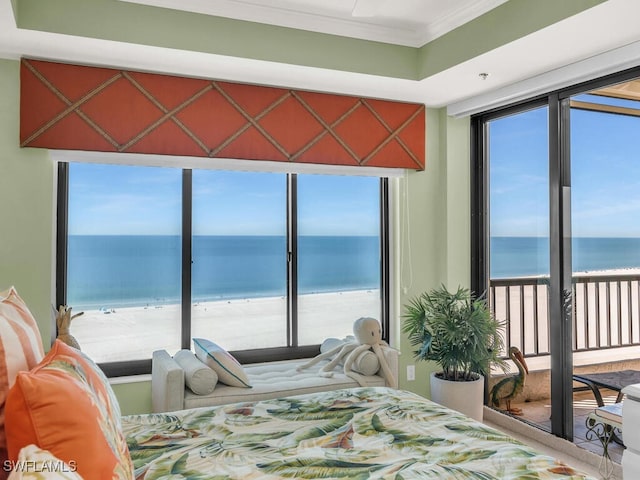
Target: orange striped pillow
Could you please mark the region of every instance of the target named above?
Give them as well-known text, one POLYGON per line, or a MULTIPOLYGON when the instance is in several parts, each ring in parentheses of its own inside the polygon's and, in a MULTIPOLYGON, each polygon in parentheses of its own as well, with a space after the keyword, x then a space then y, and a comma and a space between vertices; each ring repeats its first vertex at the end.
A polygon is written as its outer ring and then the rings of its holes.
POLYGON ((30 444, 34 444, 48 451, 68 464, 75 463, 78 473, 86 480, 134 480, 133 466, 121 425, 121 415, 117 399, 107 379, 97 365, 88 356, 57 339, 51 349, 38 366, 27 372, 20 372, 7 398, 6 413, 6 425, 9 459, 16 462, 21 449, 30 444))
POLYGON ((21 371, 29 370, 34 367, 43 359, 44 355, 41 336, 36 321, 14 287, 0 293, 0 458, 6 458, 6 440, 4 428, 4 412, 6 399, 9 388, 14 384, 17 374, 21 371))

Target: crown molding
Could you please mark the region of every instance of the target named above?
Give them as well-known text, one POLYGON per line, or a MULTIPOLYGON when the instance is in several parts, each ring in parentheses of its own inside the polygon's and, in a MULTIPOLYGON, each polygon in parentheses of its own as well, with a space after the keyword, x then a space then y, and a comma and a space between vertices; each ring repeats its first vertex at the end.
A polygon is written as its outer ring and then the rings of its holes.
POLYGON ((429 24, 427 28, 420 32, 418 40, 419 46, 426 44, 445 34, 482 15, 507 2, 509 0, 484 0, 475 2, 470 5, 462 7, 446 15, 435 20, 429 24))
POLYGON ((118 0, 125 2, 228 18, 316 32, 417 48, 508 1, 506 0, 480 0, 469 2, 456 10, 425 24, 420 25, 412 21, 410 26, 402 27, 396 20, 395 25, 383 25, 371 22, 372 17, 355 17, 351 19, 323 14, 319 8, 316 14, 311 11, 305 12, 277 7, 267 6, 233 0, 218 0, 214 2, 207 0, 118 0))
POLYGON ((409 29, 403 29, 396 27, 387 27, 370 23, 361 20, 350 20, 318 14, 295 11, 259 5, 252 5, 232 0, 218 0, 214 2, 207 0, 191 0, 187 1, 175 0, 119 0, 124 2, 191 12, 283 27, 380 42, 412 47, 418 47, 420 40, 417 32, 409 29))

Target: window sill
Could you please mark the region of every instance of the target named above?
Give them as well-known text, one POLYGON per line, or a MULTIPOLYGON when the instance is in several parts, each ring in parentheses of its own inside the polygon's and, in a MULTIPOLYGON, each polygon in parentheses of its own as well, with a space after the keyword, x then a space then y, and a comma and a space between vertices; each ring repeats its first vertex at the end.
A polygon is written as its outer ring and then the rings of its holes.
POLYGON ((118 385, 138 383, 151 382, 151 374, 142 374, 140 375, 135 375, 115 377, 108 378, 110 385, 118 385))

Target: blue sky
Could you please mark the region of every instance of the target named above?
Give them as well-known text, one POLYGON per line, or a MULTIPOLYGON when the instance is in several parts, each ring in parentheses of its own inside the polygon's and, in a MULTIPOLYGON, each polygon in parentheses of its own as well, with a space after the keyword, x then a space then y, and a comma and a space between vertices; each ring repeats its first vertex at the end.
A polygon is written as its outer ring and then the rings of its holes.
MULTIPOLYGON (((637 139, 640 132, 640 118, 572 109, 571 115, 571 180, 572 234, 577 237, 640 237, 640 150, 637 139)), ((541 108, 490 122, 491 234, 495 236, 548 236, 548 171, 547 108, 541 108)), ((582 96, 583 100, 603 102, 602 97, 582 96)), ((605 100, 609 103, 626 104, 630 103, 605 100)))
MULTIPOLYGON (((571 112, 572 194, 572 232, 574 236, 609 237, 640 237, 640 149, 636 140, 640 131, 640 118, 576 110, 571 112)), ((70 171, 70 234, 180 235, 181 226, 181 173, 180 169, 72 164, 70 171)), ((547 108, 540 108, 490 122, 490 233, 495 236, 548 236, 548 173, 547 108)), ((286 176, 281 174, 210 171, 194 171, 194 235, 283 235, 286 227, 286 176)), ((378 235, 378 179, 362 177, 299 175, 299 232, 303 235, 378 235)), ((592 101, 603 99, 591 96, 582 98, 592 101)))
MULTIPOLYGON (((70 235, 179 235, 181 228, 181 194, 182 174, 179 169, 86 164, 72 164, 70 170, 69 231, 70 235)), ((284 235, 286 227, 286 176, 282 174, 212 171, 193 171, 193 234, 198 235, 284 235)), ((369 177, 299 175, 299 216, 299 234, 304 235, 377 235, 379 231, 378 179, 369 177)))

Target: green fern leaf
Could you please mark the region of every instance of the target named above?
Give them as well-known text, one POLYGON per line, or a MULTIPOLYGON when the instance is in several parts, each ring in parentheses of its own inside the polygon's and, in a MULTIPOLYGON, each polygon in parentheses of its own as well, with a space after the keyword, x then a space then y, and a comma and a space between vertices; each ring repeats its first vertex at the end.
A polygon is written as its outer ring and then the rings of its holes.
POLYGON ((374 464, 363 464, 332 460, 312 459, 298 459, 287 462, 275 462, 257 465, 259 468, 267 473, 276 474, 288 478, 316 479, 331 478, 343 478, 357 480, 365 480, 369 478, 371 473, 386 467, 384 465, 374 464))

